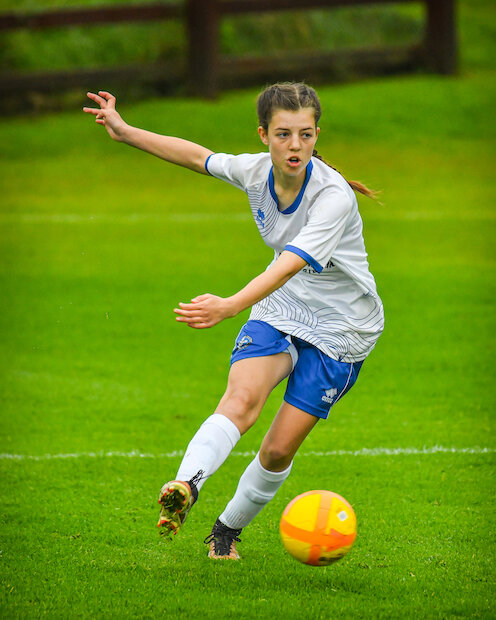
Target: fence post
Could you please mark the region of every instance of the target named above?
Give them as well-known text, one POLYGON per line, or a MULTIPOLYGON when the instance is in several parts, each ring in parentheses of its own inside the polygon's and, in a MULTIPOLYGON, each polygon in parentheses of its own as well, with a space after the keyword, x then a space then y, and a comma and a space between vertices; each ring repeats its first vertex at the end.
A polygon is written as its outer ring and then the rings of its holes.
POLYGON ((437 72, 443 74, 454 74, 457 70, 457 46, 455 16, 455 0, 427 0, 426 49, 427 56, 426 61, 428 66, 437 72))
POLYGON ((218 87, 218 75, 219 19, 218 0, 188 0, 187 7, 188 64, 188 77, 189 89, 192 94, 213 98, 217 95, 218 87))

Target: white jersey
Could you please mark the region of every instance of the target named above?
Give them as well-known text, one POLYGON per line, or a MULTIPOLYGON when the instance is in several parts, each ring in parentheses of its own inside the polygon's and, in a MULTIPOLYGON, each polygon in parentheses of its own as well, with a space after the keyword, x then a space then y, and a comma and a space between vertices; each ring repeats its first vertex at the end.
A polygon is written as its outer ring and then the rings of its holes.
POLYGON ((373 348, 383 329, 384 319, 382 302, 377 294, 374 278, 370 272, 362 234, 362 222, 353 190, 339 173, 313 156, 307 167, 305 180, 294 204, 280 211, 274 187, 272 162, 269 153, 233 155, 217 153, 207 158, 206 169, 210 174, 231 184, 247 193, 255 222, 264 241, 275 253, 273 263, 283 250, 294 252, 306 261, 307 265, 280 288, 253 306, 249 319, 264 321, 283 332, 306 341, 318 348, 333 359, 346 362, 362 361, 373 348))

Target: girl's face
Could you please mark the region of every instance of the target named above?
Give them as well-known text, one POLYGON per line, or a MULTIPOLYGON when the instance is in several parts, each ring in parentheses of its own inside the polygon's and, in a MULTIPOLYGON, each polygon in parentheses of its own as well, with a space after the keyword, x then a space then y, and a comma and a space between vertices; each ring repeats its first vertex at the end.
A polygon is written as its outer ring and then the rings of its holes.
POLYGON ((320 129, 315 126, 315 108, 302 108, 296 111, 289 111, 278 108, 274 110, 267 132, 261 125, 258 130, 262 142, 269 147, 269 151, 271 156, 275 171, 286 176, 297 177, 303 173, 312 155, 320 129))

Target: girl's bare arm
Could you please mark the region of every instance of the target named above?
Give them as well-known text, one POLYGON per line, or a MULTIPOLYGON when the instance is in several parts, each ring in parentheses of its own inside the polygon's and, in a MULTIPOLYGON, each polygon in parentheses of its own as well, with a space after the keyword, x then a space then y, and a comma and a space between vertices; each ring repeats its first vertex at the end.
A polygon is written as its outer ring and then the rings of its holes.
POLYGON ((142 150, 167 161, 190 169, 200 173, 207 174, 204 163, 212 151, 195 143, 179 138, 158 134, 127 125, 115 108, 116 98, 110 93, 99 90, 99 94, 87 93, 88 97, 100 106, 99 108, 84 107, 83 111, 95 116, 96 123, 104 126, 112 139, 129 145, 142 150))
POLYGON ((264 298, 283 285, 306 265, 306 261, 296 254, 289 251, 283 251, 275 263, 265 271, 256 277, 237 293, 230 297, 224 298, 209 294, 201 295, 193 299, 191 303, 182 303, 173 311, 178 315, 176 320, 196 329, 209 328, 227 318, 232 317, 264 298))

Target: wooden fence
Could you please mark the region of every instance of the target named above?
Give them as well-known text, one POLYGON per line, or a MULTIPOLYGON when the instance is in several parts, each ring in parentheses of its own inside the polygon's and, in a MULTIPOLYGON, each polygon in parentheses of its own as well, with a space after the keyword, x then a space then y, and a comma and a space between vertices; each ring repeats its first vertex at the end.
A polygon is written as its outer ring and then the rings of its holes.
POLYGON ((96 84, 104 84, 109 88, 116 84, 133 82, 150 83, 160 90, 166 91, 182 83, 194 94, 213 97, 223 88, 288 79, 315 81, 332 80, 351 71, 363 74, 405 71, 420 67, 444 74, 455 73, 457 65, 457 47, 455 21, 455 0, 180 0, 167 4, 148 4, 62 9, 30 13, 13 12, 0 14, 0 31, 24 28, 35 30, 90 25, 179 19, 186 27, 188 46, 187 58, 180 62, 93 69, 21 74, 0 73, 0 96, 34 92, 46 93, 71 88, 93 89, 96 84), (329 52, 291 55, 227 57, 220 54, 219 45, 220 22, 224 16, 294 10, 327 9, 372 4, 390 4, 412 2, 425 5, 426 18, 423 39, 414 45, 364 49, 346 49, 329 52))

